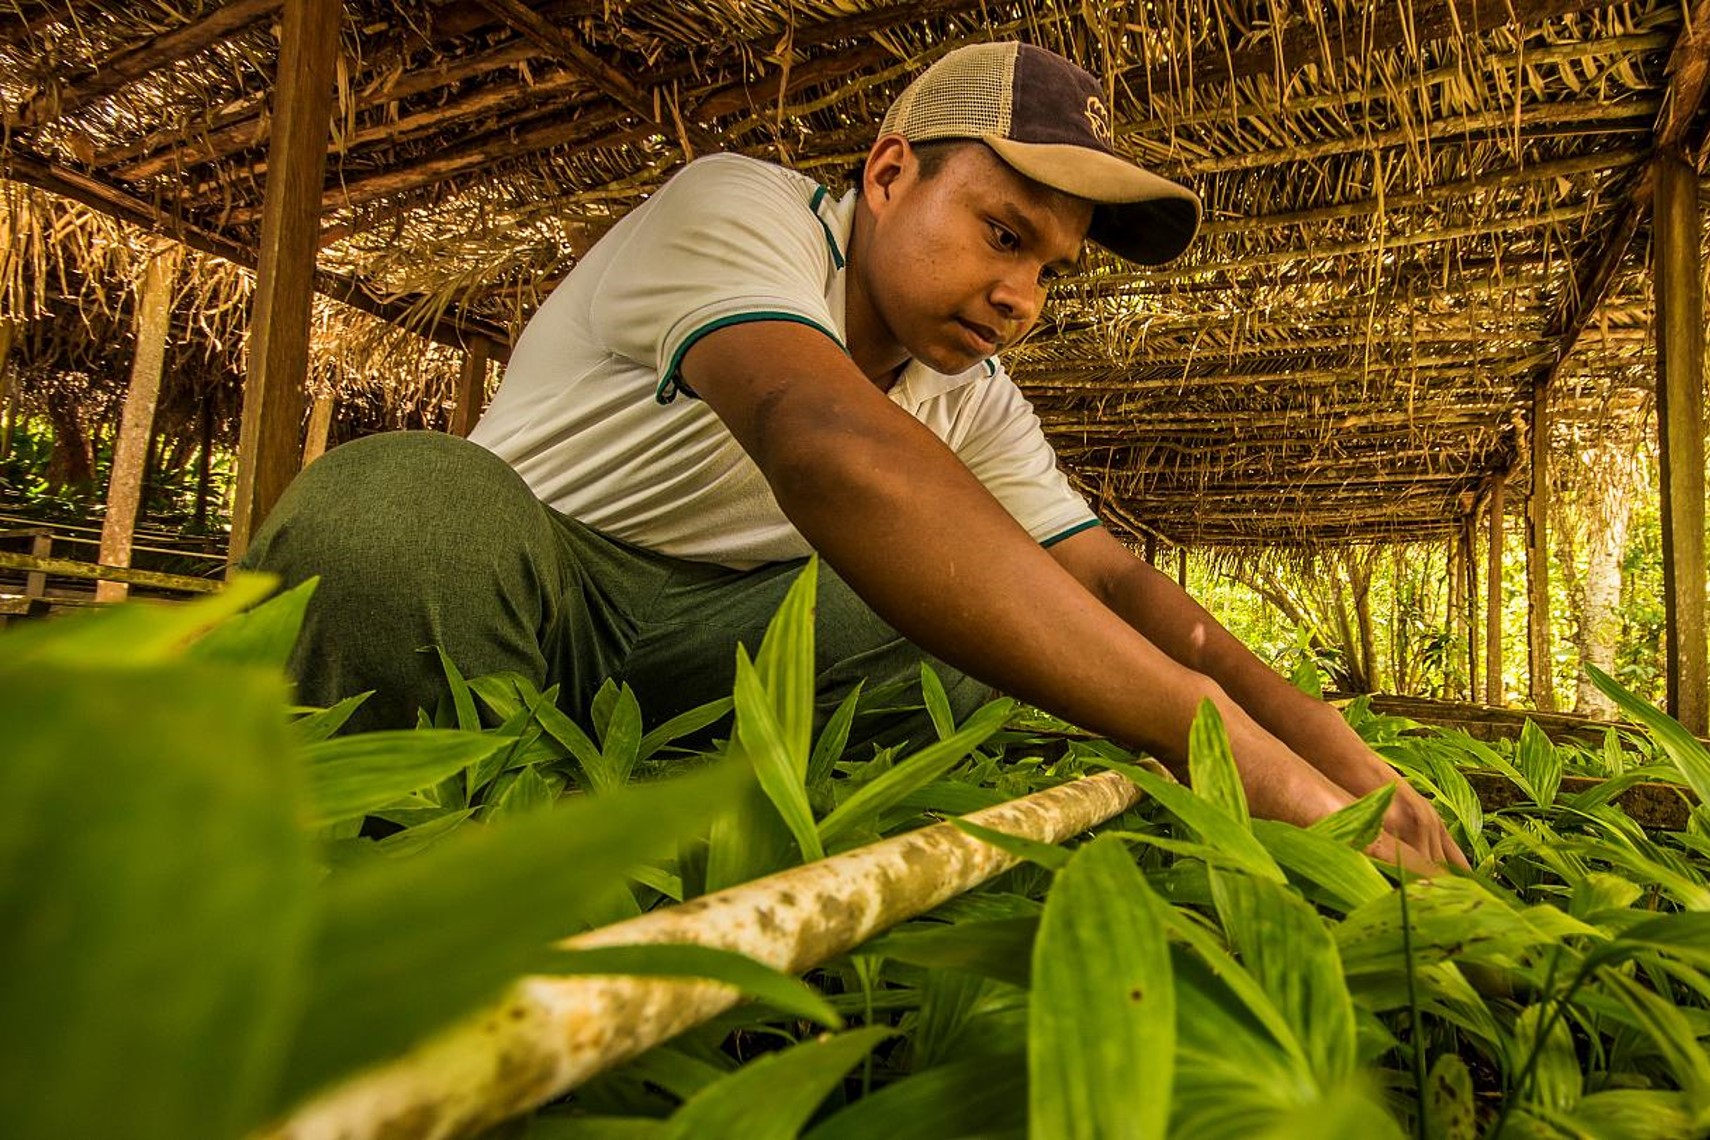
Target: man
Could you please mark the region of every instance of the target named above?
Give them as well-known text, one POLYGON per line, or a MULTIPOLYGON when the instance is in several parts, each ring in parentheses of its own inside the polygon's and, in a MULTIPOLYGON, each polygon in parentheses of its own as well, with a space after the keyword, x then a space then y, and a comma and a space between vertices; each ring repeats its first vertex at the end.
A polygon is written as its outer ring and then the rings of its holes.
MULTIPOLYGON (((437 690, 437 663, 409 650, 440 644, 467 674, 510 669, 562 688, 561 702, 578 713, 606 675, 629 682, 655 717, 729 692, 733 642, 756 639, 803 557, 817 551, 829 566, 819 597, 819 689, 828 703, 854 685, 906 678, 929 653, 965 710, 993 686, 1182 767, 1189 725, 1204 698, 1221 710, 1254 812, 1306 824, 1397 777, 1329 708, 1286 685, 1171 582, 1122 548, 1060 475, 1034 415, 993 357, 1037 322, 1050 280, 1076 266, 1087 238, 1142 264, 1170 260, 1192 239, 1200 208, 1192 193, 1116 157, 1096 80, 1061 57, 1027 45, 990 43, 952 51, 915 81, 886 116, 856 192, 837 202, 805 176, 735 155, 694 162, 596 245, 529 323, 472 443, 426 434, 375 437, 335 450, 303 474, 258 537, 250 561, 295 579, 324 576, 296 660, 306 699, 324 701, 373 687, 369 725, 404 721, 437 690)), ((1464 861, 1432 808, 1402 784, 1375 852, 1415 863, 1464 861)))

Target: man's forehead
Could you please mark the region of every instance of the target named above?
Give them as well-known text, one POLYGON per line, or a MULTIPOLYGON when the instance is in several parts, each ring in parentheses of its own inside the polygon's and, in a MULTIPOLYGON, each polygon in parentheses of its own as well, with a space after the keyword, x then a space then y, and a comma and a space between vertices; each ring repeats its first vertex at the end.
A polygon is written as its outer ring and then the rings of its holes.
POLYGON ((1051 259, 1074 263, 1078 258, 1093 212, 1093 203, 1037 182, 1016 171, 986 146, 966 148, 965 153, 981 166, 979 176, 966 180, 967 190, 986 208, 999 212, 1010 225, 1028 229, 1027 236, 1052 246, 1051 259))

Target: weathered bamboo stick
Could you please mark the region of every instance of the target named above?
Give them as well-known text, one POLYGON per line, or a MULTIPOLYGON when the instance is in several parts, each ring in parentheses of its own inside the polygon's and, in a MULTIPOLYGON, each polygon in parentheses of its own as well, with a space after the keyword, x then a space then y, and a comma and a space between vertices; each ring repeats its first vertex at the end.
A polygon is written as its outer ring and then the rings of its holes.
POLYGON ((223 585, 218 581, 123 567, 113 567, 66 559, 43 557, 0 551, 0 570, 21 570, 26 572, 102 581, 115 581, 136 585, 200 593, 217 591, 223 585))
MULTIPOLYGON (((332 1089, 265 1134, 271 1140, 362 1140, 368 1138, 435 1140, 469 1135, 552 1098, 738 1003, 737 991, 713 982, 620 976, 536 977, 521 979, 498 1004, 456 1025, 402 1058, 332 1089)), ((688 942, 736 951, 788 973, 798 973, 856 947, 875 934, 948 900, 1016 864, 1015 857, 942 823, 569 939, 567 948, 688 942)), ((1103 773, 975 813, 966 818, 985 827, 1053 844, 1080 834, 1137 802, 1139 791, 1119 774, 1103 773)))
MULTIPOLYGON (((151 259, 138 290, 135 312, 135 355, 112 460, 98 561, 109 566, 128 567, 131 560, 133 536, 147 472, 147 448, 154 424, 170 328, 175 278, 183 246, 162 240, 151 259)), ((98 580, 95 594, 97 601, 118 602, 128 597, 127 583, 98 580)))

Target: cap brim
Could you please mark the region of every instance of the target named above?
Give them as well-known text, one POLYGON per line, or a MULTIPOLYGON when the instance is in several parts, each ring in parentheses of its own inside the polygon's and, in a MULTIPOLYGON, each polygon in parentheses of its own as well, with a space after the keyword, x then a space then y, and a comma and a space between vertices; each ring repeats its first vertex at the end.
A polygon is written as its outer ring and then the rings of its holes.
POLYGON ((981 139, 1010 166, 1032 180, 1096 204, 1088 238, 1121 257, 1141 264, 1156 265, 1171 261, 1188 247, 1197 231, 1201 216, 1200 199, 1189 189, 1114 155, 1075 144, 1025 143, 1005 138, 988 137, 981 139))

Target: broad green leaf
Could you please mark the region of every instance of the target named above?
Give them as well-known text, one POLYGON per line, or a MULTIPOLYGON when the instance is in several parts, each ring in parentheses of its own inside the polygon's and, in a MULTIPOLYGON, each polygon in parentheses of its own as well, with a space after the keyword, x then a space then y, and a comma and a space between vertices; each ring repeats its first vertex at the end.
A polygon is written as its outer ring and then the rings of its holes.
POLYGON ((1597 970, 1597 984, 1624 1006, 1663 1058, 1676 1082, 1685 1093, 1693 1118, 1702 1121, 1710 1107, 1710 1060, 1682 1009, 1618 970, 1605 968, 1597 970))
POLYGON ((1200 704, 1189 733, 1189 769, 1192 788, 1198 795, 1219 807, 1223 812, 1244 825, 1251 821, 1238 770, 1220 713, 1210 699, 1203 699, 1200 704))
POLYGON ((940 1140, 946 1137, 996 1136, 1026 1118, 1027 1068, 1023 1055, 1001 1055, 956 1061, 917 1072, 847 1106, 805 1135, 805 1140, 940 1140))
POLYGON ((279 579, 271 574, 242 573, 233 576, 221 590, 182 604, 161 605, 138 602, 95 608, 54 620, 7 631, 2 644, 7 665, 46 664, 87 664, 104 667, 162 662, 183 655, 191 643, 271 594, 279 579))
POLYGON ((502 671, 469 679, 467 683, 472 693, 484 703, 501 722, 506 722, 527 709, 539 695, 532 682, 522 674, 512 671, 502 671))
POLYGON ((1554 745, 1532 719, 1526 718, 1516 752, 1517 765, 1526 775, 1540 806, 1548 807, 1553 804, 1563 773, 1563 762, 1554 745))
POLYGON ((829 845, 853 828, 900 802, 908 795, 940 778, 1002 726, 1014 706, 1014 700, 1002 699, 990 703, 971 716, 961 729, 952 731, 939 741, 926 747, 860 788, 818 824, 820 841, 829 845))
POLYGON ((718 1137, 741 1137, 745 1140, 794 1140, 819 1104, 841 1083, 845 1074, 879 1043, 894 1033, 887 1027, 860 1029, 807 1042, 783 1051, 765 1055, 691 1098, 670 1120, 665 1135, 672 1140, 707 1140, 718 1137))
POLYGON ((0 797, 0 1079, 0 1132, 19 1140, 89 1137, 144 1140, 243 1135, 260 1122, 300 997, 314 873, 307 834, 301 828, 300 769, 285 721, 285 683, 271 670, 179 661, 147 666, 66 665, 53 647, 40 640, 28 666, 0 666, 0 740, 4 740, 5 795, 0 797))
POLYGON ((774 705, 742 648, 738 645, 735 687, 737 738, 741 750, 751 761, 760 784, 797 842, 805 862, 824 858, 823 845, 814 824, 804 785, 806 743, 802 745, 803 763, 798 766, 791 754, 790 745, 774 713, 774 705))
POLYGON ((540 972, 564 975, 618 974, 639 976, 705 979, 723 983, 784 1013, 841 1029, 843 1021, 819 993, 797 979, 739 953, 695 944, 648 944, 555 951, 543 960, 540 972))
POLYGON ((576 930, 585 909, 622 884, 628 868, 673 850, 680 836, 692 832, 732 806, 748 778, 736 766, 721 766, 682 778, 570 801, 481 829, 466 829, 418 857, 355 868, 327 884, 305 1015, 294 1045, 279 1107, 337 1075, 396 1053, 429 1031, 490 998, 536 959, 545 945, 576 930))
POLYGON ((292 722, 293 731, 300 743, 313 744, 328 739, 344 725, 354 713, 372 694, 372 690, 346 698, 329 708, 310 711, 292 722))
POLYGON ((1679 1092, 1647 1089, 1613 1089, 1594 1093, 1581 1098, 1570 1113, 1552 1119, 1569 1128, 1578 1130, 1599 1140, 1676 1140, 1696 1133, 1685 1095, 1679 1092))
POLYGON ((955 732, 955 720, 948 696, 941 679, 927 662, 920 663, 920 682, 923 702, 939 739, 944 741, 955 732))
POLYGON ((1393 887, 1365 854, 1329 836, 1281 822, 1257 819, 1251 822, 1253 833, 1283 868, 1313 883, 1329 895, 1337 907, 1345 912, 1389 893, 1393 887))
MULTIPOLYGON (((1446 877, 1409 882, 1407 902, 1411 934, 1411 959, 1416 964, 1429 964, 1453 956, 1511 956, 1533 947, 1539 932, 1512 905, 1469 877, 1446 877)), ((1394 892, 1360 906, 1334 929, 1344 968, 1350 976, 1378 974, 1397 978, 1405 966, 1400 896, 1394 892)))
POLYGON ((830 776, 833 766, 844 753, 862 693, 864 681, 859 681, 842 701, 821 730, 810 757, 804 782, 809 789, 816 787, 830 776))
POLYGON ((560 787, 543 777, 536 766, 531 765, 520 770, 515 777, 494 800, 485 818, 490 822, 502 818, 551 806, 558 797, 560 787))
POLYGON ((1285 876, 1272 857, 1244 825, 1208 800, 1137 765, 1100 759, 1097 764, 1120 772, 1184 823, 1206 844, 1220 852, 1232 862, 1255 874, 1281 882, 1285 881, 1285 876))
POLYGON ((1652 738, 1679 770, 1701 803, 1710 803, 1710 751, 1674 719, 1635 696, 1594 665, 1586 663, 1584 667, 1595 685, 1621 708, 1625 714, 1646 728, 1652 738))
POLYGON ((482 726, 471 689, 460 671, 444 649, 436 646, 436 651, 447 681, 456 715, 456 727, 468 732, 479 732, 482 726))
POLYGON ((753 663, 760 684, 769 695, 785 751, 795 766, 794 779, 798 784, 804 782, 811 748, 816 686, 814 621, 817 601, 818 557, 809 557, 769 624, 753 663))
POLYGON ((607 677, 596 692, 589 705, 589 720, 596 736, 602 741, 606 735, 611 716, 619 696, 617 681, 607 677))
POLYGON ((970 972, 1025 988, 1030 984, 1032 949, 1039 925, 1038 916, 1018 917, 947 924, 918 924, 900 928, 865 944, 860 953, 935 969, 950 969, 970 972))
POLYGON ((1212 875, 1212 893, 1226 932, 1246 969, 1262 987, 1301 1041, 1321 1089, 1333 1088, 1353 1076, 1356 1041, 1353 1007, 1334 939, 1317 912, 1286 886, 1248 875, 1219 872, 1212 875))
POLYGON ((308 800, 312 823, 323 824, 361 817, 412 792, 431 787, 506 747, 511 742, 503 738, 454 730, 429 729, 384 731, 340 737, 304 748, 308 762, 308 800))
POLYGON ((249 610, 226 619, 189 647, 188 654, 192 659, 236 665, 251 665, 285 669, 296 643, 308 603, 318 583, 318 578, 311 578, 249 610))
POLYGON ((1456 1054, 1448 1053, 1438 1057, 1431 1066, 1423 1095, 1420 1099, 1424 1118, 1422 1131, 1427 1140, 1477 1140, 1478 1133, 1476 1105, 1472 1078, 1464 1061, 1456 1054))
POLYGON ((550 700, 543 700, 531 706, 544 731, 565 748, 575 760, 581 770, 585 789, 592 791, 603 791, 622 786, 623 782, 607 769, 603 754, 583 730, 550 700))
POLYGON ((1168 908, 1149 888, 1120 839, 1100 837, 1083 847, 1056 878, 1049 893, 1034 950, 1029 1025, 1029 1133, 1040 1137, 1164 1138, 1170 1112, 1176 1042, 1174 981, 1167 938, 1168 908))
POLYGON ((1335 812, 1316 821, 1306 830, 1326 836, 1357 851, 1362 851, 1377 839, 1382 830, 1383 819, 1397 791, 1398 784, 1390 783, 1377 788, 1335 812))
POLYGON ((430 821, 396 832, 375 842, 376 848, 391 856, 404 857, 416 855, 428 849, 444 839, 470 818, 473 814, 472 808, 448 813, 430 821))
POLYGON ((619 786, 628 782, 639 756, 642 737, 642 716, 637 699, 628 685, 623 684, 611 710, 601 742, 605 776, 614 782, 611 787, 619 786))
POLYGON ((1321 1097, 1280 1112, 1259 1131, 1248 1134, 1255 1140, 1404 1140, 1406 1135, 1392 1115, 1386 1110, 1380 1098, 1358 1081, 1351 1080, 1341 1083, 1321 1097))
POLYGON ((1025 837, 1012 835, 976 824, 966 819, 956 818, 945 821, 967 834, 992 845, 1016 857, 1036 864, 1049 870, 1059 871, 1071 861, 1072 853, 1062 848, 1025 837))
POLYGON ((733 698, 726 697, 712 701, 675 716, 646 734, 641 740, 638 748, 637 761, 643 762, 649 759, 661 749, 681 738, 702 730, 724 718, 735 707, 733 698))
POLYGON ((643 1117, 538 1115, 529 1119, 521 1132, 513 1137, 508 1132, 504 1134, 510 1140, 661 1140, 668 1132, 667 1122, 643 1117))
POLYGON ((1554 1018, 1547 1035, 1541 1032, 1554 1005, 1530 1005, 1521 1011, 1514 1024, 1514 1051, 1531 1070, 1526 1088, 1517 1091, 1529 1108, 1536 1104, 1554 1111, 1568 1110, 1579 1100, 1583 1090, 1583 1080, 1574 1044, 1567 1022, 1559 1017, 1554 1018))

